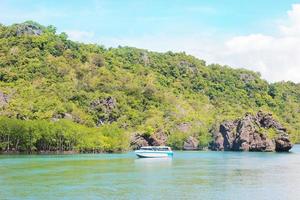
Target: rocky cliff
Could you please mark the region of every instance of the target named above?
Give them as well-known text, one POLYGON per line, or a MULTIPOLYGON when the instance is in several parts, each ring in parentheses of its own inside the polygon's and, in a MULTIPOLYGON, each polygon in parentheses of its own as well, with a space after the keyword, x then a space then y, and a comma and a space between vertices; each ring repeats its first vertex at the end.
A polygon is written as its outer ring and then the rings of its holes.
POLYGON ((138 133, 133 135, 131 139, 131 143, 130 144, 133 149, 138 149, 143 146, 162 146, 166 145, 167 139, 167 135, 161 130, 158 131, 151 135, 146 135, 140 134, 138 133))
POLYGON ((246 114, 243 118, 232 121, 228 121, 224 122, 220 125, 219 129, 214 135, 214 141, 210 145, 210 149, 220 151, 264 151, 275 151, 279 152, 288 151, 293 147, 286 129, 277 121, 272 117, 272 114, 264 113, 260 111, 256 115, 246 114))

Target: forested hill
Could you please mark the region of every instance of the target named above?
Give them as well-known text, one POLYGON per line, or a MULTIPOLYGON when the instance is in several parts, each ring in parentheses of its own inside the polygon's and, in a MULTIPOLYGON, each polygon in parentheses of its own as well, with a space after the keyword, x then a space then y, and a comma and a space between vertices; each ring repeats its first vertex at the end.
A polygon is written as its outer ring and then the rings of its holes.
POLYGON ((258 73, 242 69, 234 69, 216 64, 207 65, 204 61, 183 53, 176 53, 170 52, 160 53, 128 47, 108 48, 93 44, 83 44, 69 40, 65 33, 57 34, 54 26, 45 27, 34 22, 27 22, 20 24, 15 24, 10 26, 0 25, 0 104, 1 108, 0 129, 0 151, 36 151, 69 150, 92 151, 121 151, 129 148, 131 135, 137 133, 150 136, 155 133, 160 132, 168 135, 167 144, 175 148, 182 148, 183 143, 190 135, 200 140, 200 146, 206 146, 212 139, 211 133, 220 122, 241 116, 248 112, 254 113, 260 110, 273 113, 276 118, 288 128, 289 132, 297 140, 300 130, 300 85, 290 82, 283 82, 271 84, 261 78, 258 73))

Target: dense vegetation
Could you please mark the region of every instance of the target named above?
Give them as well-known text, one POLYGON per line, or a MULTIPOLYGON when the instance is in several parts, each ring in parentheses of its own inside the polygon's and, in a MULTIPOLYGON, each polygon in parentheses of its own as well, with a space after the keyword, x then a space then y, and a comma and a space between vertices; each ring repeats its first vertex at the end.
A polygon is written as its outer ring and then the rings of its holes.
POLYGON ((294 139, 299 141, 300 125, 300 85, 290 82, 283 82, 271 84, 262 79, 258 73, 242 69, 234 69, 216 64, 208 65, 204 61, 183 53, 160 53, 128 47, 108 48, 93 44, 83 44, 68 40, 66 33, 57 34, 54 26, 45 27, 34 22, 26 22, 9 26, 0 25, 0 106, 1 112, 0 127, 0 151, 45 151, 68 150, 91 151, 120 151, 129 149, 130 134, 137 133, 151 135, 158 131, 162 131, 168 135, 168 144, 180 149, 185 139, 191 135, 198 138, 201 146, 206 146, 211 140, 211 132, 221 121, 241 116, 246 112, 254 112, 261 110, 271 112, 288 128, 294 139), (183 130, 182 125, 189 127, 183 130))

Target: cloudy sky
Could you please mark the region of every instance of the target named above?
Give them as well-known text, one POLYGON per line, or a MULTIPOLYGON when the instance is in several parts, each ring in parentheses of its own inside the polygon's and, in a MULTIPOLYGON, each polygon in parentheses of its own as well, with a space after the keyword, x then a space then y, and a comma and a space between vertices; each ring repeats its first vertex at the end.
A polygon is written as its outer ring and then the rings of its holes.
POLYGON ((254 0, 248 1, 232 0, 98 0, 18 0, 0 0, 0 23, 7 25, 22 22, 26 20, 33 20, 45 25, 53 25, 57 27, 58 32, 66 32, 70 38, 77 41, 98 43, 107 46, 133 46, 158 51, 183 51, 205 60, 209 63, 217 63, 229 65, 233 67, 250 69, 260 72, 265 79, 271 82, 286 80, 300 82, 300 0, 254 0))

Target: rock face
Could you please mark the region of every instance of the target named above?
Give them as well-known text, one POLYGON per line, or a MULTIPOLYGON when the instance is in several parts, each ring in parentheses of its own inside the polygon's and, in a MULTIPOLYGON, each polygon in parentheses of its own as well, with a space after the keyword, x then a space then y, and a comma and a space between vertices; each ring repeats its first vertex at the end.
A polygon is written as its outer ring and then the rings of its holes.
POLYGON ((159 130, 158 131, 149 136, 147 135, 137 133, 133 135, 131 139, 131 143, 130 144, 133 149, 138 149, 142 146, 165 146, 167 141, 167 136, 163 131, 159 130))
POLYGON ((177 129, 182 132, 187 133, 191 128, 191 124, 189 123, 182 123, 178 125, 177 124, 177 129))
POLYGON ((210 144, 210 149, 220 151, 276 151, 280 152, 284 151, 288 151, 292 148, 292 144, 287 133, 285 128, 278 122, 268 113, 264 113, 260 111, 255 115, 247 114, 244 118, 233 121, 229 121, 223 122, 220 126, 219 130, 215 134, 214 141, 210 144), (269 138, 266 132, 272 128, 277 134, 273 138, 269 138))
POLYGON ((116 120, 114 116, 113 117, 113 113, 117 108, 117 102, 115 98, 109 96, 109 97, 102 99, 97 99, 91 102, 90 105, 91 109, 100 114, 97 124, 97 125, 101 125, 105 123, 105 122, 109 122, 110 123, 116 120))
POLYGON ((246 83, 248 83, 254 80, 255 78, 253 75, 249 74, 240 74, 240 79, 246 83))
POLYGON ((150 146, 162 146, 166 145, 167 139, 167 135, 161 130, 159 130, 157 131, 153 134, 150 136, 148 141, 150 146))
POLYGON ((22 23, 24 24, 19 24, 17 25, 16 34, 17 36, 26 35, 40 35, 44 32, 41 29, 41 28, 34 24, 26 23, 22 23))
POLYGON ((198 147, 199 143, 198 139, 194 138, 196 137, 190 136, 188 138, 184 143, 183 149, 186 150, 196 150, 200 149, 198 147))
POLYGON ((181 62, 180 60, 178 67, 179 67, 181 71, 187 72, 196 73, 198 72, 197 67, 196 68, 195 64, 189 62, 184 60, 182 60, 181 62))
POLYGON ((137 133, 135 134, 131 137, 131 141, 130 145, 134 150, 137 149, 138 149, 143 146, 149 146, 149 144, 147 140, 143 135, 137 133))
POLYGON ((51 121, 59 121, 61 119, 65 119, 76 122, 77 123, 83 124, 84 122, 80 117, 70 113, 57 113, 56 115, 55 113, 51 119, 51 121))
POLYGON ((9 96, 0 91, 0 106, 1 108, 7 105, 9 101, 9 96))
POLYGON ((143 64, 146 65, 150 64, 150 60, 147 52, 141 52, 141 54, 140 59, 143 64))
POLYGON ((91 103, 92 108, 97 109, 101 109, 105 112, 111 112, 116 106, 116 100, 112 97, 108 97, 104 99, 99 99, 95 100, 92 102, 91 103))

